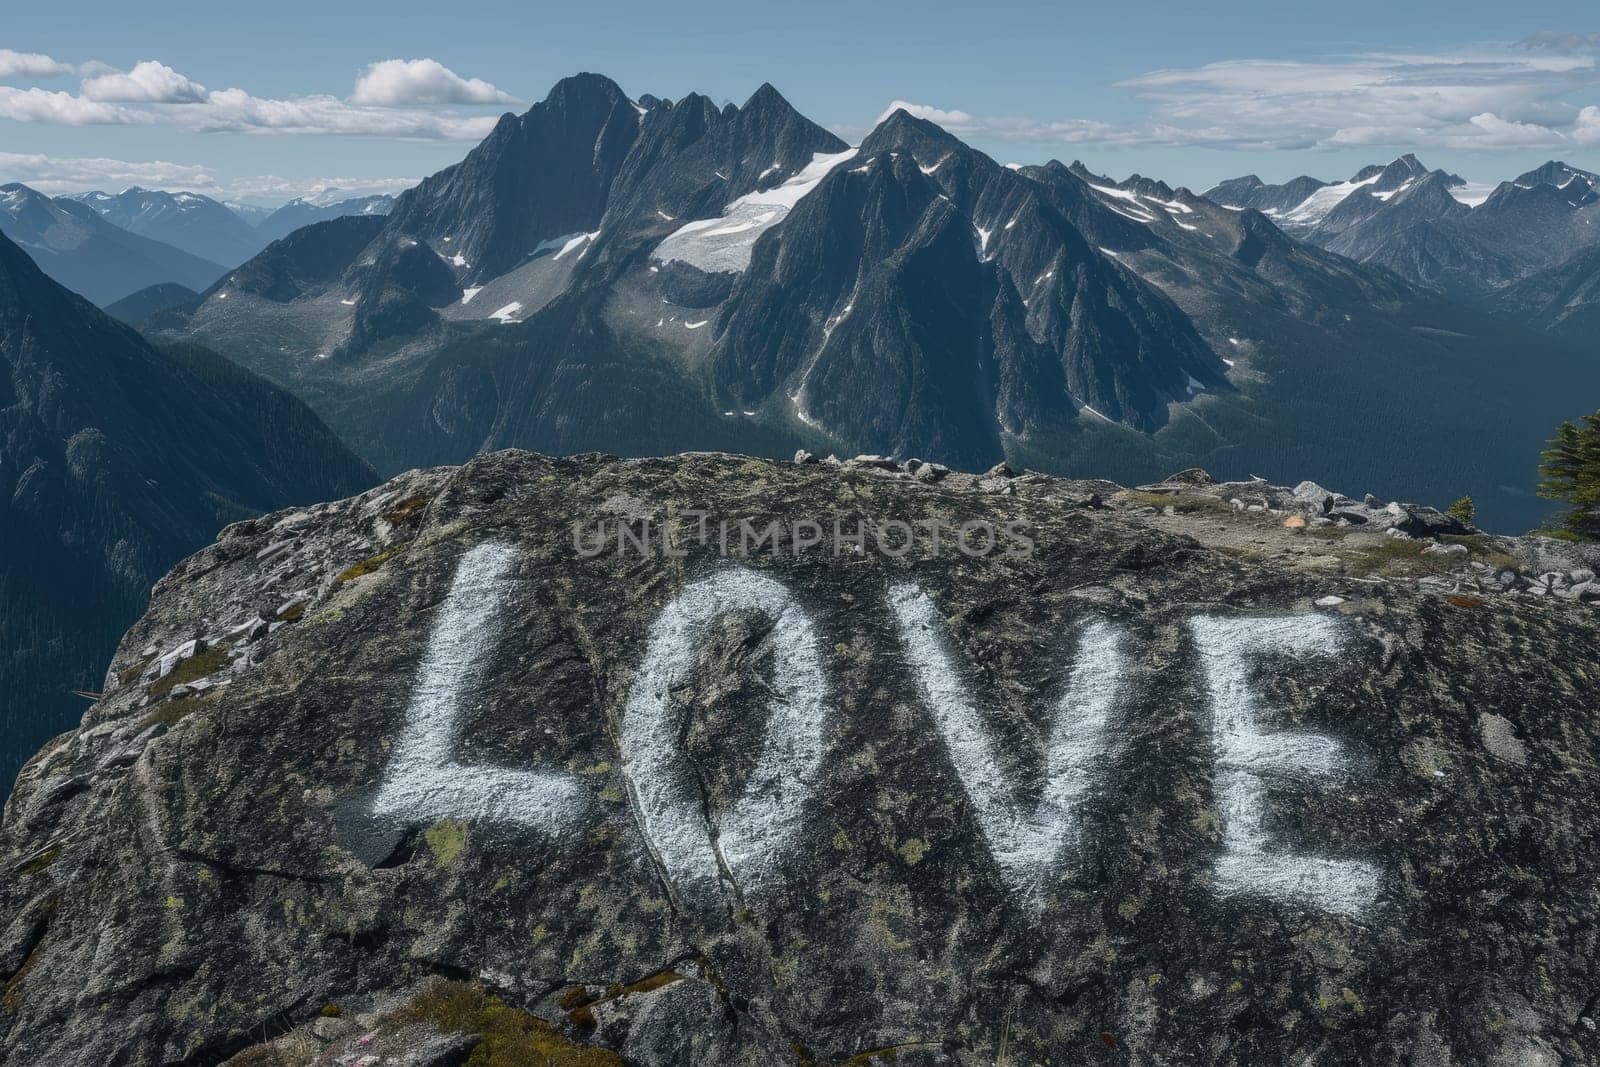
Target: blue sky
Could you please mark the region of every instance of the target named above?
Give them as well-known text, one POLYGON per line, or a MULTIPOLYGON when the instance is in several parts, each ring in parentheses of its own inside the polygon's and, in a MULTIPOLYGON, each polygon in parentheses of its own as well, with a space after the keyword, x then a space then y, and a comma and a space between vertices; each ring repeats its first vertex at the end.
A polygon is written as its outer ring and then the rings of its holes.
POLYGON ((316 4, 295 0, 235 6, 155 0, 137 6, 78 0, 70 5, 11 10, 0 27, 0 180, 22 180, 51 192, 141 184, 270 202, 336 185, 356 192, 398 187, 458 159, 503 110, 522 110, 565 74, 587 69, 610 74, 630 93, 677 97, 692 90, 741 103, 761 81, 772 81, 804 113, 854 141, 896 100, 936 119, 1002 161, 1082 160, 1118 177, 1137 171, 1201 189, 1220 178, 1253 171, 1272 181, 1304 172, 1331 179, 1408 150, 1475 181, 1493 182, 1553 157, 1600 170, 1600 19, 1591 3, 1381 3, 1353 0, 1311 6, 1285 3, 998 3, 956 6, 921 3, 636 3, 534 5, 497 0, 316 4))

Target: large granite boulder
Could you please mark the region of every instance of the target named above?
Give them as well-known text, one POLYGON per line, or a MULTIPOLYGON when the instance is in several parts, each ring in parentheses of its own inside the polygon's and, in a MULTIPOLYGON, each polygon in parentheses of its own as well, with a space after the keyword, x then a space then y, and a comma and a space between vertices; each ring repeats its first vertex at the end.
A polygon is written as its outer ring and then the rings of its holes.
POLYGON ((522 1064, 1575 1064, 1600 1060, 1594 1016, 1600 981, 1599 618, 1575 570, 1556 596, 1518 568, 1517 544, 1473 534, 1418 539, 1330 520, 1319 493, 1184 479, 1136 490, 997 470, 927 479, 888 463, 772 463, 716 454, 630 461, 508 452, 401 477, 354 499, 237 524, 163 580, 111 664, 104 698, 24 769, 0 826, 0 1055, 17 1064, 522 1064))

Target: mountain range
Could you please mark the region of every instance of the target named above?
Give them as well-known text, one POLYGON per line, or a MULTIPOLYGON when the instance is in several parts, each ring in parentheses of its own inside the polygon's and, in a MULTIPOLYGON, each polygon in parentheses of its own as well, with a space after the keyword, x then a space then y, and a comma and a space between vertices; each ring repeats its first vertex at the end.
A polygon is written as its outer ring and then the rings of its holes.
POLYGON ((144 610, 152 584, 180 558, 212 539, 222 525, 270 510, 359 490, 375 480, 370 467, 349 452, 304 404, 226 359, 193 344, 156 345, 47 277, 18 245, 0 235, 0 516, 0 760, 0 781, 9 784, 26 755, 77 718, 85 704, 70 691, 97 692, 121 630, 144 610))
MULTIPOLYGON (((1541 176, 1497 190, 1477 209, 1455 199, 1467 186, 1406 156, 1331 185, 1308 178, 1277 188, 1246 178, 1200 195, 1137 175, 1119 182, 1075 164, 1004 167, 936 125, 896 111, 853 148, 797 112, 769 85, 741 105, 629 95, 609 79, 588 73, 565 79, 522 116, 509 115, 462 160, 401 195, 386 218, 341 218, 293 232, 186 303, 144 322, 156 336, 211 346, 301 396, 382 473, 452 462, 501 446, 640 454, 717 448, 780 456, 801 449, 920 456, 972 468, 1008 459, 1050 471, 1139 481, 1185 464, 1367 484, 1398 496, 1439 501, 1471 492, 1488 522, 1526 529, 1546 513, 1531 491, 1537 450, 1577 396, 1600 396, 1600 366, 1576 344, 1525 311, 1475 302, 1383 263, 1366 246, 1401 210, 1427 214, 1439 233, 1473 218, 1473 241, 1514 245, 1511 203, 1541 176)), ((1541 289, 1551 301, 1582 283, 1551 278, 1541 289)))
POLYGON ((1222 182, 1204 195, 1226 206, 1261 210, 1287 231, 1314 244, 1365 263, 1383 266, 1408 279, 1461 301, 1527 324, 1539 325, 1552 319, 1538 299, 1541 293, 1583 283, 1585 253, 1600 245, 1600 175, 1555 160, 1486 191, 1475 190, 1457 176, 1430 169, 1408 154, 1382 167, 1367 167, 1342 183, 1327 183, 1305 176, 1280 185, 1267 185, 1253 175, 1222 182), (1552 272, 1556 274, 1524 291, 1517 283, 1552 272))
MULTIPOLYGON (((296 199, 258 217, 200 194, 131 188, 118 195, 95 191, 52 199, 20 183, 0 186, 0 231, 27 250, 48 275, 104 308, 152 286, 180 286, 197 293, 277 239, 310 222, 350 215, 384 214, 394 200, 390 196, 371 196, 320 203, 296 199)), ((135 308, 162 302, 160 296, 139 298, 135 308)))
POLYGON ((42 271, 66 287, 99 305, 109 304, 151 284, 170 282, 192 289, 204 289, 227 270, 224 266, 149 237, 133 233, 106 219, 88 205, 71 199, 53 199, 14 182, 0 187, 0 232, 28 253, 42 271))

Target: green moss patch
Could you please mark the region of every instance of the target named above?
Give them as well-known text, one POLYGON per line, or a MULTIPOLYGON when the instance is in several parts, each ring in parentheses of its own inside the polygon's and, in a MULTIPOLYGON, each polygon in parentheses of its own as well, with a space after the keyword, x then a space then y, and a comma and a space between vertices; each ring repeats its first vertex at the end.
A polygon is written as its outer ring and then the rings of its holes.
POLYGON ((214 673, 227 664, 232 642, 223 641, 178 663, 168 674, 149 685, 149 693, 158 698, 166 696, 176 685, 194 681, 214 673))
POLYGON ((682 974, 673 970, 663 970, 632 983, 612 983, 600 994, 590 994, 582 985, 570 987, 560 999, 559 1003, 568 1013, 569 1021, 580 1028, 591 1029, 597 1025, 593 1012, 594 1007, 630 994, 648 992, 668 986, 685 979, 682 974))
POLYGON ((335 584, 341 585, 355 580, 379 569, 389 560, 395 557, 407 547, 407 543, 402 543, 393 546, 353 565, 342 572, 335 578, 335 584))
POLYGON ((429 827, 423 835, 437 865, 442 868, 452 866, 457 860, 465 847, 467 838, 467 828, 465 823, 457 820, 442 820, 429 827))
POLYGON ((41 853, 28 861, 16 870, 19 876, 27 877, 40 873, 54 864, 61 854, 60 846, 54 846, 41 853))
POLYGON ((1137 507, 1151 507, 1162 509, 1170 506, 1178 514, 1189 514, 1210 512, 1233 513, 1232 505, 1217 497, 1194 493, 1162 492, 1135 490, 1126 490, 1116 494, 1113 499, 1137 507))
POLYGON ((1394 538, 1366 549, 1359 554, 1347 557, 1350 573, 1360 576, 1404 574, 1408 575, 1434 573, 1451 569, 1453 562, 1449 557, 1425 554, 1429 541, 1394 538))
POLYGON ((211 701, 213 697, 209 695, 202 697, 187 697, 166 701, 145 717, 141 724, 141 728, 146 728, 159 723, 171 728, 211 701))
POLYGON ((1443 535, 1438 539, 1445 543, 1465 545, 1469 550, 1470 557, 1499 570, 1520 568, 1520 562, 1513 556, 1502 550, 1494 538, 1481 533, 1466 535, 1443 535))
POLYGON ((567 1038, 554 1025, 507 1004, 475 983, 442 980, 425 989, 387 1020, 396 1025, 426 1023, 445 1033, 477 1034, 481 1038, 468 1055, 467 1067, 621 1067, 623 1059, 613 1050, 584 1045, 567 1038))
POLYGON ((140 662, 129 667, 118 673, 117 677, 120 683, 126 685, 134 683, 156 659, 155 654, 144 658, 140 662))

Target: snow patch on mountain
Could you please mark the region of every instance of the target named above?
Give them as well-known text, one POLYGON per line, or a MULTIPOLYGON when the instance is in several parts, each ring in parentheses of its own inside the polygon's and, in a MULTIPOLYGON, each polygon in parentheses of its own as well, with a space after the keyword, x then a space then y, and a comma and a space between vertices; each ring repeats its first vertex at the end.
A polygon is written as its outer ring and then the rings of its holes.
POLYGON ((1381 175, 1375 174, 1369 178, 1357 181, 1353 180, 1325 186, 1317 190, 1301 203, 1286 211, 1265 211, 1267 215, 1284 224, 1293 227, 1311 227, 1322 221, 1333 209, 1358 190, 1377 182, 1381 175))
POLYGON ((719 217, 686 223, 663 240, 651 255, 659 262, 682 262, 708 273, 727 272, 740 273, 748 266, 753 246, 760 235, 780 223, 800 200, 820 183, 831 170, 855 157, 857 148, 834 154, 817 153, 799 173, 770 189, 749 193, 731 202, 719 217))

